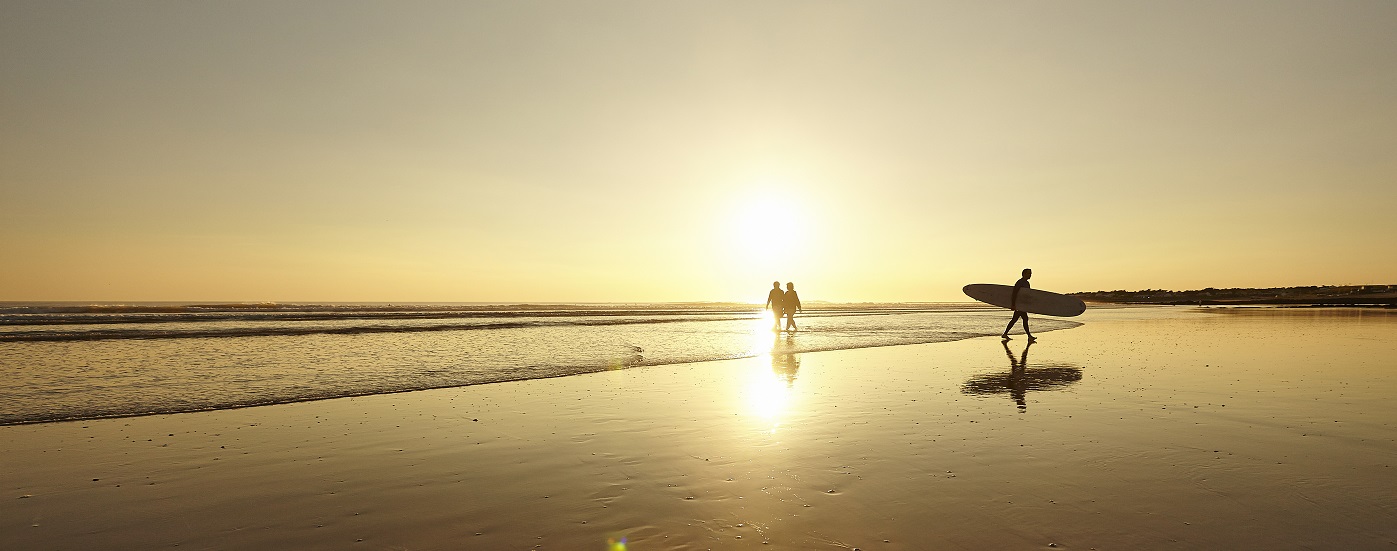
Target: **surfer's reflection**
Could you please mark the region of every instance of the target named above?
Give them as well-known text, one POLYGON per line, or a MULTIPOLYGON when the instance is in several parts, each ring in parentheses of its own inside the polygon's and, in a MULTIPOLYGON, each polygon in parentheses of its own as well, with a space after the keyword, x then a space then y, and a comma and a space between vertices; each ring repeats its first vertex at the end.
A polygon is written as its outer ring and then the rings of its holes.
POLYGON ((772 367, 773 372, 780 378, 785 381, 788 387, 792 385, 796 377, 800 362, 799 355, 794 352, 794 335, 787 334, 784 341, 778 336, 773 344, 771 351, 772 367))
POLYGON ((1074 366, 1047 366, 1030 368, 1027 363, 1029 348, 1034 344, 1030 341, 1025 346, 1020 356, 1016 359, 1007 342, 1002 343, 1010 363, 1011 371, 1007 373, 996 373, 973 376, 962 385, 962 392, 966 394, 981 395, 1008 393, 1022 414, 1026 409, 1026 395, 1029 390, 1052 390, 1069 385, 1082 379, 1081 369, 1074 366))

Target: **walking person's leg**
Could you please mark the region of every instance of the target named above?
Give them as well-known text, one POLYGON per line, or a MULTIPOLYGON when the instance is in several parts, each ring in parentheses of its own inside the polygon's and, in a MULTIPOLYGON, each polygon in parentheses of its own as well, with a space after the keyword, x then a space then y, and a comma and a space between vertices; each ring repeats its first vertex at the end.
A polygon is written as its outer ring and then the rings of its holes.
POLYGON ((1019 320, 1021 313, 1017 311, 1015 311, 1010 321, 1006 327, 1001 337, 1006 340, 1010 338, 1008 334, 1016 322, 1019 320))

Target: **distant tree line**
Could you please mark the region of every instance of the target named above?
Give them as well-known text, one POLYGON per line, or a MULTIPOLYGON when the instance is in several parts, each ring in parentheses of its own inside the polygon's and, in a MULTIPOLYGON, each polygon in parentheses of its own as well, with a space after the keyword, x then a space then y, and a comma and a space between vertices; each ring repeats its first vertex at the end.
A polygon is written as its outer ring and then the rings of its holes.
POLYGON ((1116 303, 1196 305, 1254 304, 1333 305, 1337 306, 1376 305, 1392 307, 1397 306, 1397 285, 1378 285, 1314 286, 1267 288, 1210 288, 1180 291, 1160 289, 1147 289, 1135 291, 1118 290, 1071 293, 1085 301, 1116 303))

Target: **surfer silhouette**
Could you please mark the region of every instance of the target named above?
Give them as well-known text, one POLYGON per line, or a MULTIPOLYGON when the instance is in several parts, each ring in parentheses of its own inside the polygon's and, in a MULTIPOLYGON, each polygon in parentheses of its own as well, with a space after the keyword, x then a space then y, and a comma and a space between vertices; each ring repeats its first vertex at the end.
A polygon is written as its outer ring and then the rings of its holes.
POLYGON ((1010 340, 1008 333, 1019 319, 1023 319, 1022 324, 1026 335, 1030 343, 1035 342, 1036 338, 1032 336, 1029 326, 1027 312, 1020 310, 1017 306, 1017 299, 1021 289, 1030 289, 1029 280, 1032 274, 1032 269, 1026 268, 1022 270, 1022 277, 1015 283, 1010 303, 1014 313, 1002 336, 1002 340, 1010 340))
POLYGON ((768 298, 764 307, 772 310, 774 317, 773 331, 780 331, 780 324, 783 312, 784 302, 784 294, 780 287, 780 281, 773 281, 773 289, 768 293, 768 298))
POLYGON ((1009 361, 1010 368, 1008 372, 989 373, 973 376, 964 383, 961 388, 962 393, 972 395, 997 395, 1006 394, 1015 404, 1019 413, 1025 413, 1027 408, 1027 393, 1031 391, 1049 391, 1059 389, 1079 382, 1082 378, 1082 368, 1066 364, 1053 364, 1034 366, 1028 364, 1029 350, 1033 342, 1026 343, 1021 353, 1016 357, 1007 341, 1001 341, 1002 345, 1009 361))
POLYGON ((1010 362, 1011 369, 1007 384, 1009 388, 1011 397, 1015 402, 1020 413, 1024 413, 1026 409, 1026 401, 1027 381, 1025 376, 1026 372, 1028 351, 1034 341, 1029 341, 1023 350, 1020 358, 1016 361, 1006 341, 1001 341, 1010 362))
POLYGON ((794 319, 794 314, 798 311, 802 311, 801 304, 793 282, 788 282, 786 291, 783 297, 783 309, 787 322, 786 330, 791 331, 796 331, 796 326, 794 319))

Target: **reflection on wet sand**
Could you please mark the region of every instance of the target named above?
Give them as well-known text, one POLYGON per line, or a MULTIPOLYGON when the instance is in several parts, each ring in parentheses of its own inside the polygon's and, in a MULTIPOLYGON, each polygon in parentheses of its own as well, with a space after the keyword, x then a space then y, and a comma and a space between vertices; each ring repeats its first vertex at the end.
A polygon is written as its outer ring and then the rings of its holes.
POLYGON ((788 335, 783 339, 779 334, 772 343, 769 353, 771 360, 771 370, 769 371, 755 364, 744 390, 748 409, 760 422, 763 430, 774 434, 779 426, 793 392, 792 390, 800 362, 799 356, 796 352, 794 336, 788 335))
POLYGON ((1082 376, 1080 368, 1069 365, 1055 365, 1029 368, 1027 363, 1029 350, 1033 343, 1027 342, 1020 356, 1016 359, 1007 342, 1002 343, 1010 363, 1011 370, 1007 373, 996 373, 977 375, 966 381, 962 386, 962 393, 973 395, 988 395, 1008 392, 1022 414, 1026 410, 1026 393, 1031 390, 1054 390, 1080 381, 1082 376))
POLYGON ((787 334, 784 341, 778 336, 772 346, 771 352, 772 370, 775 375, 786 382, 788 387, 792 386, 796 377, 800 363, 799 355, 793 352, 795 346, 793 334, 787 334))

